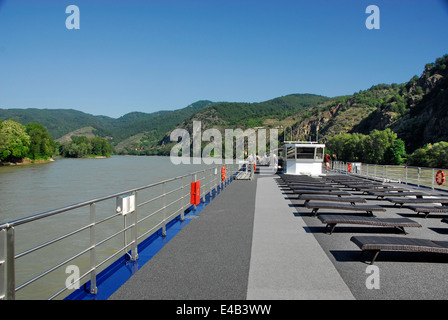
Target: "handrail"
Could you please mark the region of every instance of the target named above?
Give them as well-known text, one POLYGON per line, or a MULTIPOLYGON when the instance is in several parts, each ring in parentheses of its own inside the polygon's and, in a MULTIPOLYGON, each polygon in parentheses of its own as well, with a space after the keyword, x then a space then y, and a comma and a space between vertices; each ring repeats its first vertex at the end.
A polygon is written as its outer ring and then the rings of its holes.
POLYGON ((40 219, 71 210, 75 209, 95 203, 114 198, 127 194, 134 192, 139 191, 157 186, 166 183, 170 182, 189 176, 201 173, 211 169, 205 169, 196 172, 173 178, 168 179, 154 183, 149 185, 143 186, 136 188, 97 198, 75 204, 41 213, 9 222, 0 224, 0 230, 6 228, 13 227, 39 219, 40 219))
MULTIPOLYGON (((182 221, 186 209, 192 205, 186 201, 190 195, 189 185, 184 179, 191 177, 191 181, 201 181, 201 201, 215 189, 222 188, 231 181, 230 176, 234 175, 239 169, 239 164, 224 164, 229 175, 224 182, 217 177, 220 172, 217 168, 223 165, 216 165, 212 167, 132 189, 108 195, 85 201, 0 224, 0 299, 15 299, 16 292, 45 277, 68 263, 73 261, 83 255, 90 253, 90 264, 86 272, 77 279, 79 281, 90 275, 92 295, 97 293, 96 282, 96 276, 98 269, 120 253, 127 252, 131 248, 131 260, 138 260, 137 248, 138 242, 143 240, 162 227, 164 236, 166 232, 166 224, 180 215, 182 221), (26 249, 19 253, 15 253, 16 240, 15 227, 36 222, 46 218, 57 216, 62 213, 73 211, 90 205, 90 216, 89 221, 80 227, 26 249), (16 287, 16 260, 45 248, 50 247, 63 240, 90 230, 90 243, 85 247, 79 248, 78 252, 60 262, 55 262, 44 271, 32 277, 16 287), (96 205, 132 193, 135 197, 135 211, 123 216, 124 226, 117 231, 104 236, 103 239, 96 239, 97 226, 107 221, 121 217, 121 213, 114 212, 96 221, 96 205), (98 263, 96 256, 99 247, 117 236, 123 236, 123 246, 113 246, 114 252, 98 263), (143 199, 140 203, 138 195, 140 191, 152 189, 161 185, 164 189, 157 195, 149 200, 143 199), (160 206, 142 214, 144 206, 159 199, 162 203, 160 206), (137 226, 141 226, 143 222, 148 223, 149 220, 152 224, 138 234, 137 226), (176 182, 181 180, 181 186, 175 186, 167 192, 167 184, 176 182), (156 221, 151 221, 147 218, 155 217, 158 213, 162 216, 156 221), (132 235, 128 241, 127 237, 128 231, 132 235), (175 195, 181 191, 182 195, 175 195)), ((63 287, 48 298, 53 299, 59 296, 69 288, 63 287)))
POLYGON ((439 186, 436 181, 436 174, 440 169, 448 174, 448 168, 436 168, 412 166, 400 165, 387 165, 369 164, 358 162, 335 161, 333 169, 339 172, 342 172, 348 174, 355 174, 375 179, 379 179, 386 182, 395 182, 408 185, 414 185, 418 187, 422 187, 429 188, 433 190, 448 191, 448 185, 445 183, 439 186), (351 166, 351 172, 348 171, 348 163, 356 164, 351 166))

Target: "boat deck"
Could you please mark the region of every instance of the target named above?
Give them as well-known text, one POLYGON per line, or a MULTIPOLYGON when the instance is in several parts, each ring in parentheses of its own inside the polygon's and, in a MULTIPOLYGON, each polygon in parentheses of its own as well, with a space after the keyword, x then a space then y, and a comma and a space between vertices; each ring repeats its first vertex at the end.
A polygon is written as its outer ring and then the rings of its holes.
MULTIPOLYGON (((426 218, 405 207, 398 208, 388 201, 347 189, 354 196, 365 197, 369 204, 383 206, 387 211, 376 213, 376 216, 394 218, 408 217, 420 223, 422 228, 408 228, 405 236, 394 228, 359 225, 338 225, 331 235, 325 232, 325 225, 315 217, 294 192, 285 185, 278 175, 268 174, 256 174, 253 180, 235 180, 226 188, 197 215, 190 217, 191 221, 125 283, 108 298, 112 300, 139 300, 143 299, 170 300, 268 300, 343 299, 448 299, 448 291, 445 279, 448 268, 448 255, 381 252, 375 264, 379 269, 380 289, 369 289, 367 285, 369 264, 364 261, 360 249, 349 239, 354 235, 386 235, 444 240, 448 238, 448 225, 441 222, 442 214, 433 214, 426 218)), ((334 214, 334 210, 322 209, 322 214, 334 214)), ((439 192, 424 191, 436 196, 439 192)))

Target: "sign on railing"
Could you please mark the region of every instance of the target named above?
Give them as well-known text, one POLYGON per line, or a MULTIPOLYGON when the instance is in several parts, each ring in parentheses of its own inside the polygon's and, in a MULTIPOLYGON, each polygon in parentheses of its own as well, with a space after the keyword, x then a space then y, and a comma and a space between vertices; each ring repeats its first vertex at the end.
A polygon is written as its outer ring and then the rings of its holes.
POLYGON ((117 213, 121 213, 123 216, 135 211, 135 195, 133 194, 129 194, 117 197, 116 204, 116 209, 117 213))

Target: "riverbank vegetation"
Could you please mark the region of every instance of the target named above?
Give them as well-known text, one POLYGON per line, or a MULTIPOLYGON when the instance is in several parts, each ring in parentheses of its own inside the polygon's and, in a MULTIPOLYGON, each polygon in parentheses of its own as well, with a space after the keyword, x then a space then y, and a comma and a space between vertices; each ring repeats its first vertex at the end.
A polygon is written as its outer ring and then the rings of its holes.
POLYGON ((349 162, 361 162, 373 164, 403 165, 440 168, 448 168, 448 142, 442 141, 432 144, 427 144, 423 147, 416 150, 410 154, 406 154, 404 141, 398 138, 396 133, 388 129, 382 131, 374 130, 368 135, 356 133, 339 134, 330 138, 327 143, 328 152, 336 154, 338 159, 349 162))
POLYGON ((84 136, 78 137, 73 137, 72 140, 63 144, 59 148, 59 154, 64 157, 76 158, 95 157, 110 157, 112 152, 113 148, 106 139, 100 137, 88 138, 84 136))
POLYGON ((50 160, 53 156, 58 155, 77 158, 88 157, 109 157, 112 152, 112 147, 106 139, 99 137, 89 139, 85 137, 73 137, 72 141, 60 145, 54 141, 44 126, 38 123, 30 123, 25 126, 13 120, 0 121, 0 163, 32 163, 46 161, 50 160))
POLYGON ((36 160, 48 160, 53 156, 56 144, 47 131, 45 127, 37 123, 30 123, 26 126, 23 125, 13 120, 7 120, 0 122, 0 162, 13 162, 11 163, 21 162, 26 158, 31 160, 32 162, 36 160))
POLYGON ((427 167, 444 168, 448 168, 448 142, 444 141, 442 141, 432 144, 428 144, 423 147, 418 149, 412 153, 409 157, 409 165, 427 167))
POLYGON ((338 134, 330 138, 327 143, 327 148, 331 154, 336 154, 338 159, 353 162, 362 162, 376 164, 383 164, 400 165, 404 163, 406 158, 405 146, 403 141, 397 138, 397 134, 388 129, 382 131, 374 130, 368 135, 357 133, 338 134))

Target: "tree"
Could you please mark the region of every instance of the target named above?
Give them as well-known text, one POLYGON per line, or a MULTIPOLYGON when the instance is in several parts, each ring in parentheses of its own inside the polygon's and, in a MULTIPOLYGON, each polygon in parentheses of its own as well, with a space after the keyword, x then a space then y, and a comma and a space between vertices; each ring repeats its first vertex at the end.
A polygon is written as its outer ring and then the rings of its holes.
POLYGON ((346 161, 359 161, 376 164, 402 164, 406 155, 403 141, 401 139, 397 139, 397 134, 388 129, 382 131, 374 130, 368 135, 357 133, 349 134, 351 133, 336 135, 329 139, 327 143, 329 150, 337 155, 338 159, 346 161))
POLYGON ((441 141, 434 144, 428 144, 423 147, 416 150, 409 156, 409 165, 428 167, 444 168, 448 167, 448 142, 441 141))
POLYGON ((90 139, 84 136, 74 137, 73 136, 72 141, 62 144, 59 149, 61 156, 66 157, 80 158, 84 157, 95 156, 104 156, 109 157, 112 152, 113 148, 106 139, 99 137, 95 137, 90 139))
POLYGON ((423 147, 425 148, 420 148, 416 150, 409 156, 408 160, 408 164, 414 166, 421 166, 428 167, 429 165, 430 160, 427 151, 428 146, 423 147))
POLYGON ((435 143, 427 152, 430 160, 429 165, 432 167, 444 168, 448 167, 448 142, 442 141, 435 143))
POLYGON ((404 141, 400 139, 397 139, 392 142, 392 144, 385 153, 385 163, 393 165, 402 165, 405 161, 406 154, 405 149, 405 145, 404 141))
POLYGON ((56 144, 47 131, 45 127, 40 124, 36 123, 29 123, 26 127, 26 131, 30 138, 30 147, 29 152, 27 156, 31 159, 47 159, 51 157, 54 153, 56 144))
POLYGON ((369 138, 367 141, 367 144, 370 152, 369 157, 374 163, 381 164, 386 164, 385 158, 385 154, 388 149, 392 146, 393 142, 397 137, 397 135, 389 129, 387 129, 382 131, 374 130, 370 133, 369 138))
POLYGON ((26 128, 21 124, 13 120, 6 120, 0 123, 0 161, 14 162, 22 160, 28 153, 30 145, 30 138, 26 131, 26 128))

